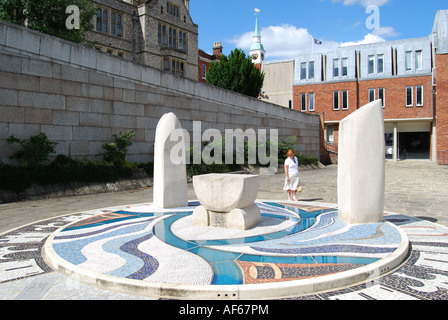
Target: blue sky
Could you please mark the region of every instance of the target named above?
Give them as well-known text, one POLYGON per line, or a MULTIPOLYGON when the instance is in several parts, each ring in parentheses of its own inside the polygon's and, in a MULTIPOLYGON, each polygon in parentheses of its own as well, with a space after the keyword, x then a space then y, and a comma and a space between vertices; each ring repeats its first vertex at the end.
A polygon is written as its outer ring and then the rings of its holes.
POLYGON ((410 0, 286 0, 279 1, 271 0, 221 0, 217 1, 203 0, 190 0, 190 13, 194 21, 199 27, 199 48, 211 54, 214 41, 221 41, 224 48, 224 55, 237 47, 247 51, 250 46, 255 25, 254 8, 260 9, 259 22, 263 42, 268 60, 292 58, 300 54, 312 52, 312 37, 317 38, 323 42, 323 46, 315 46, 315 51, 327 51, 332 50, 341 45, 348 45, 352 43, 365 43, 422 37, 426 37, 431 33, 436 10, 448 9, 448 0, 428 0, 424 1, 410 0), (374 12, 366 13, 366 8, 370 5, 376 5, 379 9, 379 29, 368 29, 365 22, 374 12))

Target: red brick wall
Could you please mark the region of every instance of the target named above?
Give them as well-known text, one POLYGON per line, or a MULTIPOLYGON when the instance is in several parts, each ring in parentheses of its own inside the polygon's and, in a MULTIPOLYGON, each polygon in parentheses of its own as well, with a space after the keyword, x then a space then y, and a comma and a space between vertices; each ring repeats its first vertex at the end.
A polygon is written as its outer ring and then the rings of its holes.
POLYGON ((433 118, 433 112, 432 80, 432 76, 421 76, 419 77, 409 77, 375 80, 360 81, 359 85, 360 105, 361 107, 369 102, 369 89, 375 89, 376 95, 376 99, 378 99, 378 88, 385 88, 385 98, 384 119, 391 119, 416 118, 433 118), (420 85, 423 85, 423 106, 416 107, 416 86, 420 85), (406 107, 406 86, 413 86, 413 107, 406 107))
MULTIPOLYGON (((316 113, 321 115, 320 142, 321 158, 321 162, 326 163, 330 162, 335 163, 337 158, 334 153, 330 153, 325 147, 325 136, 324 132, 325 126, 324 122, 340 121, 356 110, 369 102, 369 89, 375 89, 375 98, 378 99, 378 88, 385 88, 385 100, 384 119, 425 118, 433 118, 432 76, 417 76, 415 77, 408 77, 392 78, 377 80, 365 80, 359 81, 359 85, 356 81, 346 82, 323 83, 319 84, 294 86, 293 91, 293 109, 301 111, 301 94, 315 92, 315 111, 309 113, 316 113), (348 110, 342 110, 342 106, 341 101, 339 110, 333 110, 333 91, 340 91, 340 102, 342 98, 341 91, 348 90, 348 110), (416 86, 423 85, 423 106, 416 107, 416 86), (406 86, 413 86, 413 107, 406 107, 406 86)), ((448 97, 445 96, 446 106, 445 113, 446 117, 445 124, 445 135, 448 136, 448 97)), ((338 125, 334 124, 334 142, 337 146, 338 138, 338 125)), ((448 72, 447 68, 448 60, 448 55, 445 55, 445 60, 444 64, 447 84, 448 82, 448 72)), ((444 150, 448 150, 448 141, 444 150)), ((307 94, 307 108, 309 97, 307 94)), ((448 152, 446 156, 448 161, 448 152)), ((448 89, 444 91, 448 93, 448 89)))
POLYGON ((437 95, 436 99, 437 111, 437 139, 438 163, 441 164, 448 165, 448 54, 442 54, 436 56, 437 79, 437 95))

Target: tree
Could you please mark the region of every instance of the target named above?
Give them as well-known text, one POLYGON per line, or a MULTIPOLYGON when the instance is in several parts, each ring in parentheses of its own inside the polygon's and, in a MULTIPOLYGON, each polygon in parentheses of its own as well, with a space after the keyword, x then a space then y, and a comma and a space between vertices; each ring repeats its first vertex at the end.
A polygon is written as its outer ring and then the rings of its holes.
POLYGON ((245 54, 243 50, 239 49, 235 49, 227 56, 223 55, 219 62, 212 64, 207 74, 207 83, 216 86, 257 98, 261 91, 264 79, 264 73, 254 66, 250 57, 245 54))
POLYGON ((92 18, 95 13, 95 10, 90 0, 0 0, 0 19, 16 24, 27 26, 28 28, 68 40, 79 43, 83 42, 84 38, 84 33, 92 28, 92 18), (79 29, 68 29, 66 26, 66 21, 69 16, 66 12, 66 8, 73 4, 78 7, 80 11, 79 22, 79 29))

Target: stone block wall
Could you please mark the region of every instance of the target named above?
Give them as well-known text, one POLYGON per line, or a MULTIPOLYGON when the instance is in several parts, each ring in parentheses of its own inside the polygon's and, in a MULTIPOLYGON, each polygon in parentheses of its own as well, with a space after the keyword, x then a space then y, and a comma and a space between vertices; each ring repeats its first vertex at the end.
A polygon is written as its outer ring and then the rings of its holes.
POLYGON ((193 121, 201 121, 201 129, 216 128, 223 134, 225 129, 278 129, 280 138, 294 135, 299 137, 296 151, 319 157, 319 117, 291 110, 188 79, 178 77, 153 68, 143 66, 78 45, 4 22, 0 22, 0 161, 10 162, 9 157, 17 150, 17 146, 8 145, 5 140, 11 135, 24 139, 43 131, 52 140, 58 142, 57 153, 79 158, 99 159, 102 144, 113 140, 112 135, 132 129, 136 134, 128 155, 130 161, 153 161, 155 131, 159 118, 167 112, 174 112, 180 120, 183 127, 191 132, 193 128, 193 121))

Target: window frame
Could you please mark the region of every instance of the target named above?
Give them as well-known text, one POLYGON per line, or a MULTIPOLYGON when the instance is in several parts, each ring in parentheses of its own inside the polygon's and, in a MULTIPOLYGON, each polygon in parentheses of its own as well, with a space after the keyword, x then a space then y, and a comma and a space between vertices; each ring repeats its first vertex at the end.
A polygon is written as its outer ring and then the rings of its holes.
POLYGON ((309 102, 308 109, 310 112, 314 112, 315 110, 315 94, 316 93, 312 92, 310 93, 309 94, 309 102))
POLYGON ((342 104, 341 109, 344 110, 348 110, 349 108, 349 97, 348 90, 342 90, 341 93, 341 102, 342 104))
POLYGON ((314 61, 310 61, 309 63, 308 61, 308 79, 310 79, 310 80, 315 78, 315 63, 314 61))
POLYGON ((376 97, 376 92, 375 88, 372 88, 368 89, 368 99, 369 103, 370 103, 374 101, 375 101, 376 97), (372 92, 373 94, 373 100, 372 97, 372 92))
POLYGON ((307 95, 306 93, 302 93, 301 92, 300 97, 301 112, 306 112, 307 110, 307 104, 306 106, 307 99, 307 95))
POLYGON ((302 62, 300 65, 300 74, 301 80, 306 80, 307 78, 307 64, 306 62, 302 62))
POLYGON ((344 76, 348 76, 348 58, 342 58, 341 61, 341 75, 344 76), (344 65, 345 62, 345 67, 344 65))
POLYGON ((378 99, 381 99, 382 103, 382 107, 385 108, 385 88, 378 88, 378 99), (382 94, 380 94, 380 91, 382 91, 382 94))
POLYGON ((416 106, 419 107, 423 107, 424 105, 424 86, 422 85, 417 85, 416 88, 416 106), (419 104, 419 88, 421 91, 421 95, 420 99, 421 101, 419 104))
POLYGON ((333 59, 333 76, 334 78, 339 77, 339 58, 335 58, 337 59, 333 59))
POLYGON ((368 55, 368 74, 374 74, 375 72, 375 55, 368 55))
POLYGON ((377 73, 380 74, 384 73, 384 54, 378 54, 377 57, 377 63, 376 70, 377 68, 377 73), (380 67, 381 65, 381 69, 380 71, 380 67), (381 60, 381 64, 380 62, 381 60))
POLYGON ((415 70, 418 71, 424 70, 423 69, 423 54, 422 50, 416 50, 415 53, 415 70))
POLYGON ((405 51, 405 70, 408 71, 412 71, 413 69, 413 52, 411 51, 405 51))
POLYGON ((411 86, 406 86, 406 107, 413 107, 413 102, 414 104, 413 98, 414 100, 413 93, 413 87, 411 86), (409 102, 408 98, 410 97, 411 98, 411 102, 409 105, 408 101, 409 102), (410 95, 408 91, 408 90, 410 90, 410 95))
POLYGON ((340 97, 339 91, 333 91, 333 110, 336 111, 340 110, 340 99, 339 95, 340 97), (337 98, 337 102, 336 100, 337 98))

